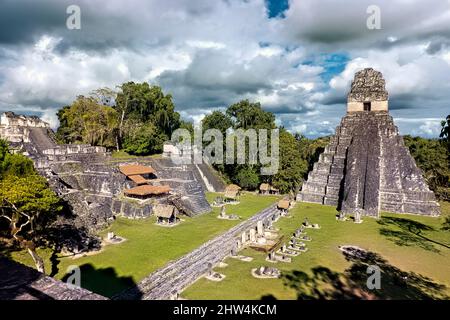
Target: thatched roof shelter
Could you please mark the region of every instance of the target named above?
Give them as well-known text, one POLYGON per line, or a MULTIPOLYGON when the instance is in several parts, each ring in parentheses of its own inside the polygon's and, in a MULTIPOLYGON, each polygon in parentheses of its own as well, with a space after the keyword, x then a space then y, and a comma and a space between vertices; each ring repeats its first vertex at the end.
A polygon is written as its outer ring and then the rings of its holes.
POLYGON ((125 165, 119 166, 119 170, 125 175, 128 177, 130 176, 137 175, 143 175, 155 173, 155 171, 152 167, 136 164, 132 164, 130 165, 125 165))
POLYGON ((232 199, 236 199, 238 195, 239 191, 240 190, 226 190, 224 194, 224 197, 227 198, 232 199))
POLYGON ((172 216, 176 216, 177 212, 177 210, 175 206, 166 204, 158 204, 153 206, 153 212, 156 217, 166 218, 168 219, 172 217, 172 216))
POLYGON ((124 194, 127 195, 137 196, 158 195, 168 193, 171 191, 170 187, 166 185, 161 186, 145 185, 141 185, 130 189, 124 190, 124 194))
POLYGON ((288 200, 280 200, 277 205, 278 208, 281 209, 288 210, 290 206, 290 201, 288 200))
POLYGON ((235 184, 231 184, 227 186, 225 190, 225 192, 228 191, 237 191, 241 190, 241 187, 235 184))
POLYGON ((241 187, 235 184, 229 184, 225 189, 224 198, 232 199, 236 199, 240 193, 241 187))
POLYGON ((138 185, 141 185, 149 183, 147 182, 149 181, 142 176, 140 175, 131 175, 127 177, 132 180, 132 181, 138 185))

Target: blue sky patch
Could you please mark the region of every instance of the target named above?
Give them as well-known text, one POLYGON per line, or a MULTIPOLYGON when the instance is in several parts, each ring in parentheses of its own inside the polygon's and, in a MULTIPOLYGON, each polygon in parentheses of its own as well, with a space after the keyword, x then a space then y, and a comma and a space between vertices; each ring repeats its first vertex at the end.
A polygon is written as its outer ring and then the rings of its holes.
POLYGON ((334 53, 330 54, 319 54, 311 57, 301 64, 320 66, 324 68, 324 73, 323 71, 320 76, 326 84, 335 76, 341 73, 345 68, 350 59, 349 55, 346 53, 334 53))
POLYGON ((287 0, 266 0, 266 5, 268 13, 268 17, 270 18, 274 18, 279 17, 283 18, 285 17, 284 12, 285 11, 289 8, 289 1, 287 0))

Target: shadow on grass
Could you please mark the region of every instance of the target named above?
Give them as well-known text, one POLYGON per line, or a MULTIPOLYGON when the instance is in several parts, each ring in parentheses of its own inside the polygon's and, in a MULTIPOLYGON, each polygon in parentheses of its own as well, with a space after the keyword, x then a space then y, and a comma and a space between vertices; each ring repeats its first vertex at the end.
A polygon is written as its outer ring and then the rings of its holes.
POLYGON ((0 256, 0 300, 28 299, 47 300, 54 300, 54 298, 47 294, 46 291, 48 283, 44 281, 44 287, 41 282, 40 286, 38 281, 42 278, 42 274, 32 268, 11 260, 1 255, 0 256))
MULTIPOLYGON (((91 264, 84 264, 80 266, 81 280, 81 287, 82 287, 91 291, 110 298, 115 294, 124 290, 131 287, 136 287, 136 284, 132 278, 133 277, 122 277, 118 276, 114 268, 110 267, 107 268, 97 269, 91 264)), ((70 274, 67 274, 61 279, 66 282, 70 274)), ((141 295, 136 293, 136 299, 139 299, 141 295)))
POLYGON ((342 299, 446 299, 450 298, 446 294, 446 286, 433 282, 433 280, 413 272, 405 272, 390 264, 379 255, 375 253, 357 249, 354 249, 344 252, 345 259, 353 264, 342 273, 335 272, 325 267, 320 266, 312 269, 312 276, 302 271, 293 271, 282 276, 285 285, 295 290, 299 300, 318 299, 333 299, 337 300, 342 299), (379 266, 381 273, 381 289, 369 290, 366 284, 368 278, 371 274, 367 274, 368 267, 374 265, 379 266))
POLYGON ((450 231, 450 216, 447 216, 445 219, 445 220, 442 225, 441 229, 445 231, 450 231))
POLYGON ((379 230, 380 234, 386 237, 397 245, 402 246, 417 246, 429 251, 435 252, 439 252, 435 245, 450 249, 449 244, 442 243, 429 238, 422 233, 425 231, 435 231, 435 229, 427 225, 410 219, 393 217, 383 217, 377 222, 384 227, 379 230), (393 230, 389 227, 396 227, 401 230, 393 230))

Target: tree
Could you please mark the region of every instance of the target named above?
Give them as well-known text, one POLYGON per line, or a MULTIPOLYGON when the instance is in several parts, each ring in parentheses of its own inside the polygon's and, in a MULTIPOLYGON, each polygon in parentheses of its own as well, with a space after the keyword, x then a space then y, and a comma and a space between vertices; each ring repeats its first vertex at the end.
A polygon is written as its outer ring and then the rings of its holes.
POLYGON ((112 89, 107 87, 103 87, 92 91, 89 95, 94 98, 97 102, 99 104, 107 106, 114 106, 117 95, 117 92, 112 89))
POLYGON ((441 122, 442 130, 441 128, 440 138, 446 141, 448 141, 450 138, 450 116, 449 114, 446 118, 446 120, 441 121, 441 122))
POLYGON ((9 236, 21 247, 26 249, 31 256, 39 271, 45 272, 44 264, 42 258, 36 253, 36 248, 44 239, 43 233, 45 229, 53 220, 58 212, 62 210, 60 199, 56 195, 49 187, 46 179, 37 174, 34 168, 31 160, 20 155, 12 154, 5 147, 5 142, 0 139, 0 169, 2 167, 0 185, 0 220, 8 222, 8 225, 0 224, 0 232, 9 236))
POLYGON ((205 116, 202 120, 202 127, 203 131, 205 131, 209 129, 218 129, 223 135, 225 137, 227 130, 233 126, 233 122, 231 118, 228 114, 225 114, 220 111, 213 111, 212 113, 205 116))
POLYGON ((15 175, 17 176, 30 174, 35 172, 33 164, 31 160, 25 156, 18 154, 12 154, 9 152, 8 143, 4 140, 0 139, 0 180, 5 176, 10 175, 15 175))
POLYGON ((275 129, 275 117, 273 113, 269 112, 263 110, 259 102, 252 103, 248 100, 243 100, 232 105, 228 108, 226 112, 229 116, 233 118, 234 122, 234 128, 240 128, 247 129, 251 128, 256 129, 275 129))
POLYGON ((314 139, 309 139, 302 135, 297 132, 294 136, 297 141, 299 151, 302 159, 306 161, 308 165, 308 169, 304 171, 303 177, 306 178, 309 171, 311 171, 313 167, 314 163, 318 161, 320 155, 324 150, 325 146, 329 143, 330 137, 321 137, 314 139))
POLYGON ((124 151, 125 151, 131 154, 140 155, 144 155, 158 153, 162 152, 162 146, 164 142, 168 140, 168 138, 165 134, 160 132, 156 126, 150 122, 146 123, 135 123, 131 121, 127 121, 126 126, 127 134, 124 139, 123 145, 124 151))
MULTIPOLYGON (((260 174, 261 164, 256 164, 252 165, 248 164, 236 165, 216 164, 215 167, 230 180, 238 184, 243 188, 254 189, 262 181, 271 183, 282 192, 296 191, 300 187, 302 180, 306 177, 308 170, 310 164, 317 160, 318 156, 328 142, 329 138, 323 138, 311 140, 299 135, 294 136, 281 127, 280 130, 279 150, 280 160, 278 173, 273 176, 263 176, 260 174)), ((219 111, 215 111, 205 117, 202 121, 203 131, 213 128, 220 130, 224 136, 228 129, 267 129, 270 135, 270 130, 276 128, 275 117, 272 113, 262 109, 260 103, 254 103, 247 100, 243 100, 228 107, 225 113, 219 111)), ((248 142, 246 142, 246 156, 248 161, 248 142)), ((268 150, 270 153, 270 136, 268 142, 268 150)))
POLYGON ((448 115, 445 120, 442 121, 441 124, 442 129, 441 130, 440 136, 439 136, 442 141, 447 144, 447 147, 450 151, 450 115, 448 115))
POLYGON ((254 167, 246 166, 242 166, 238 171, 236 175, 235 180, 242 188, 249 189, 255 189, 259 186, 260 182, 260 178, 254 167))
POLYGON ((306 160, 302 158, 297 141, 293 135, 284 129, 280 129, 280 134, 279 149, 280 159, 278 173, 271 178, 271 183, 283 193, 298 191, 300 185, 306 172, 308 171, 308 164, 306 160))
POLYGON ((407 146, 417 165, 422 171, 425 178, 431 190, 433 190, 438 198, 442 200, 450 201, 450 166, 449 162, 450 156, 450 151, 446 144, 436 139, 427 139, 419 137, 412 137, 407 134, 404 138, 405 145, 407 146))
POLYGON ((115 109, 119 113, 118 133, 120 142, 124 144, 124 148, 133 153, 136 150, 153 150, 148 152, 155 152, 154 150, 162 150, 163 141, 162 136, 166 139, 171 136, 174 130, 180 127, 183 123, 178 112, 175 112, 175 107, 170 94, 165 95, 160 87, 156 86, 150 86, 147 82, 141 83, 128 82, 119 86, 120 90, 117 95, 115 109), (147 125, 151 127, 147 129, 145 134, 140 134, 139 140, 152 131, 151 136, 160 138, 152 141, 159 144, 151 148, 145 147, 139 142, 140 145, 132 146, 132 141, 136 141, 137 134, 134 128, 137 127, 142 128, 147 125))
POLYGON ((99 104, 96 99, 89 97, 79 96, 72 104, 61 109, 57 113, 60 123, 56 134, 59 141, 66 143, 83 143, 102 146, 109 148, 117 147, 118 125, 119 127, 117 111, 111 107, 99 104))

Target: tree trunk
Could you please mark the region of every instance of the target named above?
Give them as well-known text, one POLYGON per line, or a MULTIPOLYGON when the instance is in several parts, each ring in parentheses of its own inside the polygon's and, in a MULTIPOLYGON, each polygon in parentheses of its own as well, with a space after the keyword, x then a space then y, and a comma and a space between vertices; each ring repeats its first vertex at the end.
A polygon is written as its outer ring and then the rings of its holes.
POLYGON ((117 134, 115 138, 116 142, 116 150, 119 151, 120 151, 119 142, 119 138, 117 134))
POLYGON ((45 274, 45 266, 42 258, 38 255, 34 249, 28 248, 27 249, 28 253, 30 254, 35 264, 38 271, 45 274))

